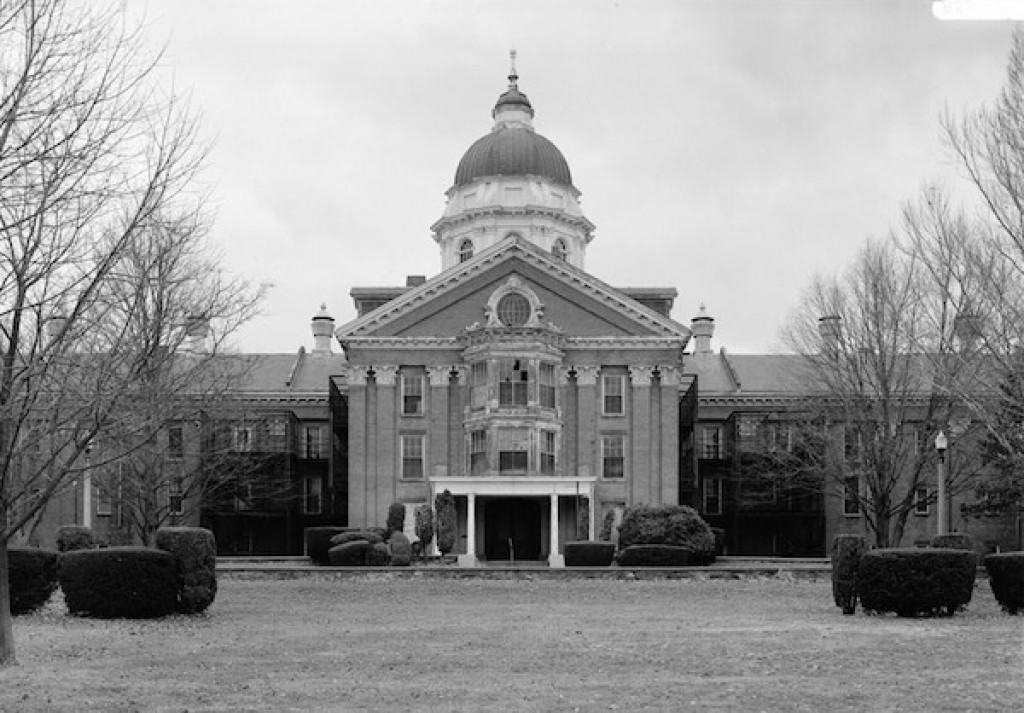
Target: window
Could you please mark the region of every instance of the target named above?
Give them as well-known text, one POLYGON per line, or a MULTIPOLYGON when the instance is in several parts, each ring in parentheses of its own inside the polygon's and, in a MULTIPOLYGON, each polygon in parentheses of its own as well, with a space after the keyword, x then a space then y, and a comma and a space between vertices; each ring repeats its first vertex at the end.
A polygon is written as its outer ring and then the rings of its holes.
POLYGON ((707 478, 702 480, 702 503, 703 513, 707 515, 720 515, 722 512, 722 499, 723 481, 719 478, 707 478))
POLYGON ((234 426, 232 430, 232 450, 239 452, 247 452, 252 450, 252 428, 244 426, 234 426))
POLYGON ((559 237, 552 245, 552 253, 555 258, 563 261, 567 260, 568 252, 565 241, 559 237))
POLYGON ((624 412, 624 391, 625 375, 602 375, 602 389, 603 411, 603 415, 622 415, 624 412))
POLYGON ((183 427, 178 425, 168 427, 168 456, 170 459, 179 460, 184 457, 183 427))
POLYGON ((553 431, 541 431, 541 438, 540 461, 540 471, 544 474, 550 475, 555 473, 556 453, 556 433, 553 431))
POLYGON ((508 327, 522 326, 529 321, 531 314, 531 306, 528 298, 517 292, 509 292, 501 297, 497 304, 497 317, 502 324, 508 327))
POLYGON ((474 248, 473 243, 470 239, 465 239, 460 242, 458 250, 458 259, 460 263, 468 261, 473 256, 474 248))
POLYGON ((407 434, 401 436, 402 479, 422 479, 424 475, 424 436, 420 434, 412 435, 407 434))
POLYGON ((471 409, 478 410, 485 408, 487 397, 487 387, 488 389, 487 377, 488 371, 486 362, 477 362, 472 364, 471 371, 471 409))
POLYGON ((858 516, 860 512, 859 490, 860 482, 859 476, 855 475, 851 475, 846 477, 844 481, 843 496, 843 505, 844 515, 851 516, 858 516))
POLYGON ((268 435, 272 437, 284 437, 286 434, 286 421, 282 418, 274 418, 268 422, 268 435))
POLYGON ((113 508, 111 485, 107 478, 102 478, 95 484, 95 496, 96 508, 95 512, 97 516, 112 516, 113 508))
POLYGON ((702 426, 700 433, 700 458, 705 459, 721 459, 722 455, 721 438, 722 432, 720 426, 702 426))
POLYGON ((310 515, 319 515, 322 511, 322 495, 323 481, 321 477, 305 477, 303 480, 303 514, 310 515))
POLYGON ((402 415, 423 415, 423 400, 424 378, 422 373, 411 371, 403 371, 401 380, 402 400, 402 415))
POLYGON ((541 407, 546 408, 554 409, 556 405, 555 364, 541 363, 539 371, 539 399, 541 407))
POLYGON ((514 429, 503 429, 498 432, 499 471, 503 472, 516 471, 523 472, 527 470, 528 465, 529 433, 527 429, 516 428, 514 429))
POLYGON ((184 515, 184 495, 181 479, 175 479, 169 484, 168 501, 168 507, 170 515, 184 515))
POLYGON ((301 449, 302 457, 306 459, 321 459, 326 457, 324 445, 324 427, 321 425, 305 425, 303 428, 303 441, 301 449))
POLYGON ((470 475, 476 475, 481 474, 487 470, 487 432, 483 429, 472 431, 470 435, 470 475))
POLYGON ((499 403, 504 406, 523 406, 527 405, 528 396, 529 374, 526 363, 518 359, 504 359, 500 361, 499 384, 499 403))
POLYGON ((929 492, 927 486, 919 486, 915 489, 914 510, 914 515, 928 515, 930 510, 928 498, 929 492))
POLYGON ((602 478, 620 479, 624 477, 624 436, 620 433, 610 435, 602 435, 601 441, 602 478))

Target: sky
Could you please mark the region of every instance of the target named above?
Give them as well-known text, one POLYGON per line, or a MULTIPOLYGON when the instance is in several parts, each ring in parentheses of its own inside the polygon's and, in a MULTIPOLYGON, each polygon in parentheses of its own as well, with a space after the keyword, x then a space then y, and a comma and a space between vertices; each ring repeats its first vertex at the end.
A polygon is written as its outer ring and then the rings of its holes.
POLYGON ((356 317, 349 291, 356 286, 404 285, 406 275, 440 273, 440 253, 428 227, 441 216, 457 164, 468 146, 491 129, 491 108, 507 85, 508 51, 515 48, 520 87, 534 105, 534 128, 557 145, 569 163, 585 215, 597 226, 585 269, 610 285, 674 287, 679 291, 672 317, 687 325, 703 302, 717 322, 713 348, 741 354, 786 351, 779 331, 814 275, 842 272, 867 238, 884 236, 898 222, 900 208, 928 182, 956 182, 960 174, 942 139, 940 115, 973 111, 995 98, 1003 82, 1013 22, 937 20, 930 0, 364 0, 126 0, 129 15, 145 19, 147 41, 166 50, 160 67, 179 92, 188 92, 212 147, 204 178, 217 216, 210 235, 226 270, 271 286, 261 314, 237 335, 237 348, 252 352, 288 353, 313 344, 309 321, 323 302, 340 325, 356 317))

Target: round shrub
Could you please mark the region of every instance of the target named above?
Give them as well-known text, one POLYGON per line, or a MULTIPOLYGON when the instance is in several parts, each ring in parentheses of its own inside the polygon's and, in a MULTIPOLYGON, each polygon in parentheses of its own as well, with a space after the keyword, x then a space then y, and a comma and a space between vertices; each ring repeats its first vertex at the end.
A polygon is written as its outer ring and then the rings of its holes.
POLYGON ((58 528, 56 535, 57 550, 62 553, 76 550, 93 548, 96 545, 91 528, 83 526, 73 525, 66 525, 58 528))
POLYGON ((334 526, 305 527, 304 534, 306 553, 314 563, 321 565, 331 565, 328 555, 328 551, 332 546, 330 541, 333 536, 346 532, 356 531, 358 528, 334 526))
POLYGON ((649 544, 640 545, 630 545, 619 551, 617 561, 620 566, 656 566, 671 567, 686 566, 693 563, 691 559, 693 551, 688 547, 673 545, 649 544))
POLYGON ((894 612, 901 617, 926 616, 951 616, 969 603, 972 596, 977 566, 977 556, 973 551, 946 549, 907 549, 880 549, 869 551, 861 557, 857 575, 856 586, 862 607, 869 613, 894 612))
POLYGON ((70 613, 103 618, 157 618, 176 612, 178 585, 176 560, 172 554, 161 550, 132 546, 67 552, 60 556, 58 578, 70 613))
POLYGON ((360 540, 366 541, 372 544, 376 544, 384 541, 382 537, 377 532, 373 532, 362 530, 351 531, 335 535, 329 539, 330 545, 333 546, 360 540))
POLYGON ((368 558, 368 552, 372 546, 367 540, 355 540, 331 547, 328 552, 330 564, 336 566, 346 566, 350 567, 359 566, 366 566, 368 558))
POLYGON ((378 542, 385 542, 390 534, 387 528, 373 526, 375 527, 370 527, 364 528, 365 533, 366 532, 375 534, 379 539, 378 542))
POLYGON ((403 503, 397 502, 392 502, 389 506, 386 519, 386 527, 389 537, 392 532, 403 532, 405 516, 405 507, 403 503))
POLYGON ((398 532, 394 532, 389 540, 390 556, 390 562, 392 566, 410 566, 412 558, 412 546, 408 537, 404 533, 398 532))
POLYGON ((1011 615, 1024 611, 1024 552, 1009 552, 1005 553, 988 554, 983 561, 988 575, 991 588, 996 599, 1004 610, 1011 615))
POLYGON ((388 545, 384 543, 377 543, 371 545, 367 553, 366 564, 369 566, 388 566, 390 559, 390 555, 388 545))
POLYGON ((974 550, 974 542, 972 537, 966 533, 949 533, 935 536, 930 540, 930 546, 934 548, 953 549, 974 550))
POLYGON ((434 523, 433 510, 429 503, 423 503, 416 508, 415 513, 415 535, 419 538, 420 550, 420 554, 426 553, 434 535, 434 523))
POLYGON ((625 508, 619 530, 619 547, 624 549, 634 545, 659 544, 686 548, 690 551, 689 563, 695 565, 709 564, 715 560, 715 538, 709 526, 694 509, 687 506, 677 505, 659 506, 635 505, 625 508))
POLYGON ((868 549, 867 539, 861 535, 851 534, 841 534, 834 538, 830 557, 832 569, 831 575, 833 596, 835 604, 842 609, 843 614, 850 615, 855 613, 857 597, 857 574, 861 558, 868 549))
POLYGON ((37 548, 21 547, 8 547, 8 572, 10 588, 10 611, 13 616, 32 612, 45 604, 57 588, 57 572, 59 555, 55 551, 37 548))
POLYGON ((169 552, 176 558, 178 570, 178 611, 182 613, 197 613, 206 610, 214 600, 217 590, 216 571, 216 542, 213 534, 209 529, 194 527, 166 527, 158 529, 155 542, 157 549, 169 552))
POLYGON ((564 552, 566 566, 577 566, 606 567, 612 563, 615 553, 615 546, 612 542, 592 541, 566 542, 564 552))

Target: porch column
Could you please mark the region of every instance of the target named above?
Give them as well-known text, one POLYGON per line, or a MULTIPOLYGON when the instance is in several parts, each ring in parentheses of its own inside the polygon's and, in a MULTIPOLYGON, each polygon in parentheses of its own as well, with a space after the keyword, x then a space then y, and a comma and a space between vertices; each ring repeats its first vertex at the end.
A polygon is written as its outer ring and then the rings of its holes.
POLYGON ((596 514, 595 495, 595 488, 593 483, 591 483, 588 489, 588 540, 592 541, 596 540, 595 523, 596 514))
POLYGON ((465 555, 459 555, 458 562, 459 566, 466 567, 473 567, 477 566, 475 535, 476 528, 475 515, 475 494, 470 492, 467 496, 467 543, 466 547, 467 551, 465 555))
POLYGON ((565 566, 564 561, 564 556, 559 553, 559 522, 558 495, 553 492, 550 496, 550 532, 549 567, 556 568, 562 568, 565 566))

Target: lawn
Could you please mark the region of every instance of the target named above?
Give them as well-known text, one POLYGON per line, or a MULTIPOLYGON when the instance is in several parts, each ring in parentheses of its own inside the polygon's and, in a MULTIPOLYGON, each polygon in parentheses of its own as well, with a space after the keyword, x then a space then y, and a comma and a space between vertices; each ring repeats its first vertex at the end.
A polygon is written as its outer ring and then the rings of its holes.
POLYGON ((844 615, 832 604, 829 582, 776 579, 720 580, 481 580, 399 579, 380 574, 363 580, 221 578, 217 600, 205 616, 148 621, 106 621, 66 616, 58 594, 44 612, 15 619, 19 664, 0 671, 1 711, 465 711, 807 710, 831 712, 845 710, 1021 710, 1024 705, 1024 618, 1002 615, 985 581, 980 581, 968 611, 946 620, 844 615))

